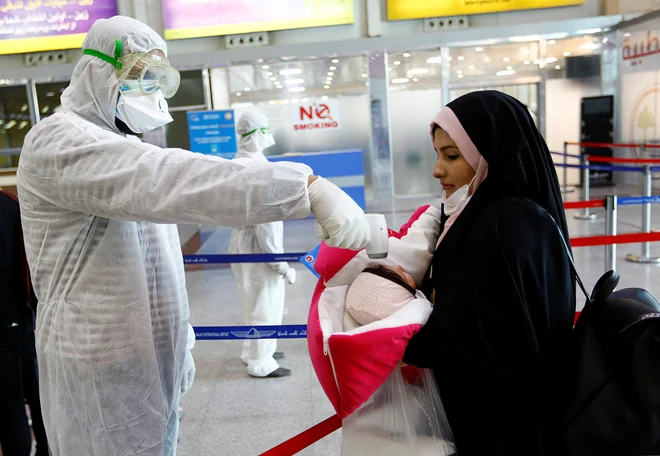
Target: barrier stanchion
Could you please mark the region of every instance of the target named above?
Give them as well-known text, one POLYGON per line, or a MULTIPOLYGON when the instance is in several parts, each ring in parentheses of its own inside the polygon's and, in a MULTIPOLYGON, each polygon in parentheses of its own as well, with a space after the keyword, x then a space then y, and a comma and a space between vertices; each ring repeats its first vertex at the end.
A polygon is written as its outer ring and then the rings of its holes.
POLYGON ((564 167, 563 174, 563 189, 562 193, 566 194, 574 191, 574 188, 568 188, 568 161, 567 163, 568 157, 568 143, 565 141, 563 145, 563 163, 564 167))
MULTIPOLYGON (((588 157, 584 154, 582 163, 583 165, 583 200, 588 201, 590 197, 590 178, 589 161, 588 157)), ((590 213, 590 210, 587 206, 582 213, 575 214, 575 218, 581 220, 593 220, 598 217, 596 213, 590 213)))
MULTIPOLYGON (((606 210, 606 234, 612 236, 616 236, 617 232, 617 195, 608 195, 605 202, 606 210)), ((616 270, 616 244, 605 245, 605 271, 616 270)))
MULTIPOLYGON (((650 252, 650 242, 647 241, 642 243, 641 255, 630 254, 626 256, 626 260, 630 262, 647 264, 652 263, 660 263, 660 257, 651 257, 650 252)), ((649 163, 644 165, 643 186, 644 184, 643 195, 649 199, 652 195, 652 167, 649 163)), ((651 233, 651 201, 647 201, 643 203, 642 216, 642 229, 644 233, 651 233)))

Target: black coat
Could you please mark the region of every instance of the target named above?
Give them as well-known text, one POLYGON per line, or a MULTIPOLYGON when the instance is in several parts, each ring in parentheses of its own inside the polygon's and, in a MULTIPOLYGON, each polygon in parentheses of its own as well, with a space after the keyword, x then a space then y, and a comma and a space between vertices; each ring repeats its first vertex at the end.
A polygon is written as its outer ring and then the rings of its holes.
POLYGON ((37 302, 32 300, 33 294, 25 256, 22 235, 19 205, 15 199, 0 190, 0 339, 9 341, 34 329, 34 313, 30 305, 37 302))
POLYGON ((560 416, 562 412, 562 392, 558 386, 558 368, 570 338, 575 309, 575 287, 566 250, 561 242, 560 231, 567 237, 566 223, 556 175, 548 149, 523 105, 510 97, 496 92, 476 92, 457 99, 449 105, 488 164, 488 175, 442 241, 434 256, 431 283, 435 293, 433 312, 428 322, 409 344, 403 361, 417 366, 433 368, 460 456, 507 455, 543 456, 560 454, 560 416))

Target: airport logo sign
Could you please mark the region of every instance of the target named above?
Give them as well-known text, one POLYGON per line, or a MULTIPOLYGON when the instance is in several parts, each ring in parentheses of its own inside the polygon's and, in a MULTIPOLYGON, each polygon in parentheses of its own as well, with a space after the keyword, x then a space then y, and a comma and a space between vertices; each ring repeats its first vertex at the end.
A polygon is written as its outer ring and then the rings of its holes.
POLYGON ((621 57, 623 61, 625 72, 640 72, 655 71, 660 69, 660 37, 656 32, 648 31, 638 32, 626 33, 624 37, 623 45, 621 49, 621 57))

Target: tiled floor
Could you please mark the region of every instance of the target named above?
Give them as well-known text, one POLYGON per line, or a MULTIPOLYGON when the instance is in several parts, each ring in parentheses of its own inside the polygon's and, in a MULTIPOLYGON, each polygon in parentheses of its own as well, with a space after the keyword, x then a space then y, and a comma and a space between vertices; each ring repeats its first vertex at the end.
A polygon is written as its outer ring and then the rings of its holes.
MULTIPOLYGON (((251 379, 239 358, 240 342, 206 341, 197 342, 194 352, 197 368, 196 380, 192 390, 182 399, 185 415, 181 423, 179 456, 222 455, 257 455, 332 415, 333 411, 317 381, 309 360, 305 340, 280 341, 279 348, 287 354, 281 364, 293 370, 292 377, 281 379, 251 379)), ((193 325, 221 325, 242 324, 242 311, 232 273, 227 267, 188 272, 187 277, 193 325)), ((639 245, 619 245, 617 268, 622 277, 621 287, 637 286, 647 288, 656 296, 660 296, 660 266, 632 264, 625 261, 625 253, 641 251, 639 245)), ((298 273, 298 282, 287 289, 285 324, 302 324, 306 322, 310 299, 316 279, 301 265, 295 265, 298 273)), ((604 271, 604 247, 575 248, 576 263, 586 285, 590 288, 604 271)), ((311 229, 311 220, 288 222, 285 226, 285 252, 300 252, 309 250, 317 244, 311 229)), ((595 210, 601 216, 595 221, 574 220, 572 210, 568 215, 571 237, 605 234, 604 210, 595 210)), ((227 251, 229 229, 204 229, 205 242, 201 253, 222 253, 227 251)), ((641 206, 619 208, 619 233, 639 231, 641 224, 641 206)), ((305 455, 339 455, 341 435, 340 430, 301 453, 305 455)), ((390 226, 400 226, 421 201, 405 200, 392 205, 397 212, 387 215, 390 226)), ((596 197, 611 193, 634 195, 638 194, 635 188, 595 189, 591 195, 596 197)), ((653 227, 660 227, 660 206, 657 207, 653 227)), ((660 244, 654 244, 651 251, 660 255, 660 244)), ((579 199, 579 193, 568 194, 568 199, 579 199)), ((583 297, 577 300, 582 305, 583 297)))

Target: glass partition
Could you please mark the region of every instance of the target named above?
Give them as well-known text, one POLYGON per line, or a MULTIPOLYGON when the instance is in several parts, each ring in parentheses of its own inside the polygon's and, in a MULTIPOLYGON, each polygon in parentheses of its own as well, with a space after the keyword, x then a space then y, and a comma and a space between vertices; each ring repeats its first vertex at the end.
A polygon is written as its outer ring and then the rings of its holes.
POLYGON ((392 141, 392 154, 394 174, 394 187, 396 196, 414 196, 440 193, 441 189, 436 179, 431 175, 436 159, 429 133, 429 125, 434 116, 440 111, 443 105, 442 94, 442 64, 439 50, 413 51, 389 55, 389 66, 388 70, 390 99, 390 114, 392 141))
POLYGON ((31 123, 28 102, 27 89, 25 85, 10 86, 0 87, 0 168, 9 168, 16 167, 18 162, 18 158, 25 136, 29 130, 31 123))
POLYGON ((201 106, 205 107, 205 102, 203 78, 203 74, 201 70, 188 70, 180 72, 181 79, 180 86, 176 94, 167 101, 170 109, 179 107, 196 106, 201 106))
MULTIPOLYGON (((598 96, 602 94, 601 77, 601 62, 600 57, 603 37, 587 35, 559 40, 549 40, 547 46, 545 71, 547 75, 545 90, 546 111, 546 140, 551 151, 563 152, 564 142, 579 142, 581 138, 581 100, 585 97, 598 96)), ((568 185, 578 185, 581 180, 579 169, 571 168, 559 173, 559 179, 562 184, 565 176, 568 185)), ((578 154, 580 150, 572 147, 567 153, 578 154)), ((579 160, 568 158, 567 161, 572 164, 578 164, 579 160)), ((554 159, 563 161, 562 157, 554 156, 554 159)))
POLYGON ((60 100, 61 95, 69 84, 69 81, 62 81, 64 82, 42 83, 36 85, 38 102, 41 120, 59 111, 61 104, 60 100))
POLYGON ((481 87, 491 87, 511 85, 521 83, 537 82, 540 78, 539 67, 541 63, 539 59, 539 41, 487 46, 462 47, 450 48, 448 62, 450 68, 449 75, 450 87, 459 86, 475 85, 481 87))
POLYGON ((190 149, 190 144, 188 130, 187 112, 190 111, 206 110, 204 90, 203 73, 201 70, 187 70, 185 71, 180 71, 181 81, 179 89, 175 95, 168 100, 169 111, 174 120, 169 124, 145 135, 143 135, 142 139, 155 145, 175 148, 190 149))
POLYGON ((293 60, 283 60, 254 65, 237 65, 229 68, 228 80, 230 105, 238 118, 247 111, 259 111, 268 117, 277 144, 264 151, 269 155, 278 155, 286 153, 307 153, 344 150, 370 150, 370 115, 365 56, 350 56, 331 59, 293 60), (331 112, 321 116, 325 118, 331 117, 336 123, 327 128, 301 129, 294 128, 302 107, 307 113, 311 105, 317 106, 326 102, 331 112))

